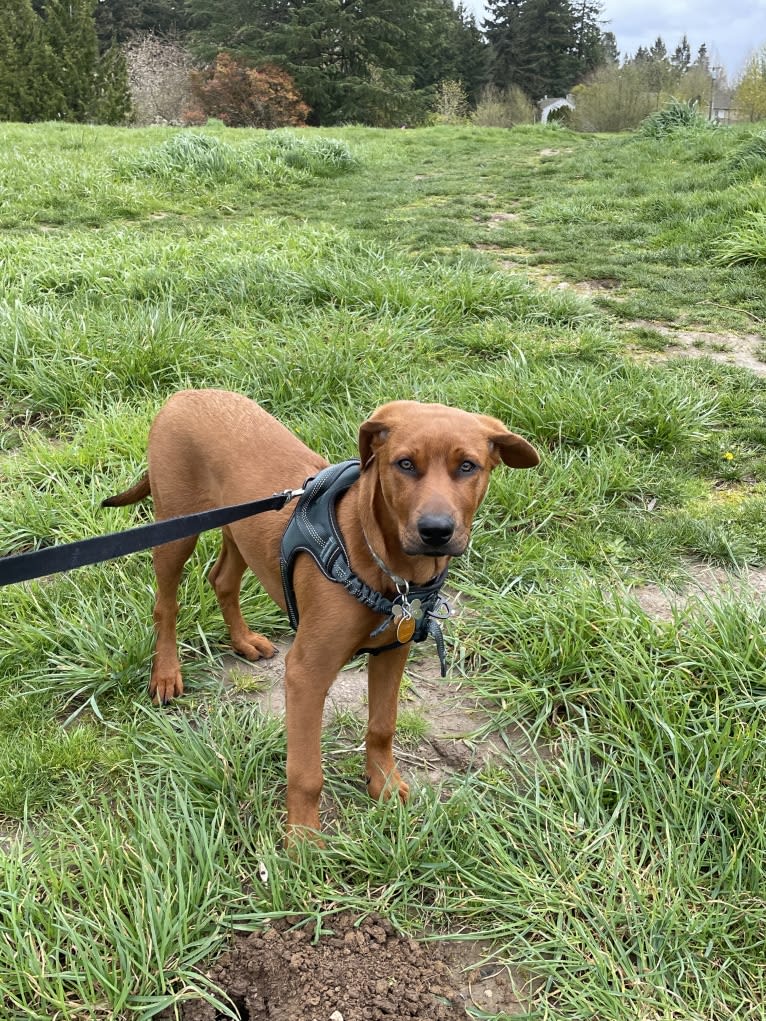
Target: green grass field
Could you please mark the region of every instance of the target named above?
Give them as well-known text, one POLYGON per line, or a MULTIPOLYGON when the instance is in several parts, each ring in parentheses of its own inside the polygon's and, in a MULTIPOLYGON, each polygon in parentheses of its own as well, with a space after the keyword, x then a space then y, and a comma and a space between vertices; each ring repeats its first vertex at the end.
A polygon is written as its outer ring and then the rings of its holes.
MULTIPOLYGON (((440 790, 421 784, 409 806, 371 804, 356 780, 360 765, 340 727, 327 731, 327 846, 290 858, 282 847, 285 746, 282 724, 219 685, 225 631, 204 572, 218 553, 215 535, 204 536, 185 576, 180 621, 188 695, 167 711, 152 710, 146 694, 152 644, 152 573, 148 553, 0 591, 0 1015, 9 1019, 147 1018, 199 989, 215 999, 195 965, 224 948, 229 933, 286 913, 317 918, 345 907, 382 912, 411 934, 476 934, 492 939, 499 959, 533 979, 528 1016, 549 1019, 753 1019, 766 1017, 766 678, 766 610, 748 591, 695 601, 668 621, 646 615, 628 591, 639 582, 678 586, 699 561, 734 571, 766 564, 766 377, 710 358, 673 357, 661 324, 766 338, 766 145, 763 130, 687 130, 665 138, 581 136, 556 128, 377 130, 281 133, 0 125, 0 394, 2 400, 0 554, 123 528, 147 518, 147 509, 101 511, 100 499, 127 486, 142 470, 148 425, 167 395, 182 387, 222 386, 251 395, 331 460, 353 456, 357 425, 379 404, 396 398, 435 400, 498 416, 537 444, 544 456, 535 472, 496 472, 468 553, 451 572, 469 608, 448 627, 452 670, 471 700, 480 695, 495 731, 518 724, 553 755, 508 755, 502 764, 456 776, 440 790), (258 861, 268 865, 269 885, 254 880, 258 861)), ((242 596, 247 622, 270 635, 287 634, 286 619, 250 580, 242 596)))

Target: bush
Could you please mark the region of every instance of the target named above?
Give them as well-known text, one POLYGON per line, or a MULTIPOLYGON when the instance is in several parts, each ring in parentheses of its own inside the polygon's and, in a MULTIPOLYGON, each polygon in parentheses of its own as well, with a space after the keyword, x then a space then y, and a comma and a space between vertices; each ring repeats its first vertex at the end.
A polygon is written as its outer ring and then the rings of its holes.
POLYGON ((150 147, 123 161, 122 170, 126 176, 154 176, 170 183, 194 176, 201 186, 238 179, 251 186, 259 183, 280 181, 284 183, 319 176, 326 177, 337 176, 356 168, 358 161, 345 142, 331 138, 302 139, 288 132, 271 132, 243 145, 234 146, 215 136, 200 132, 180 131, 158 145, 150 147))
POLYGON ((710 122, 699 114, 696 102, 683 102, 673 98, 664 107, 645 119, 640 126, 640 132, 645 136, 660 139, 680 130, 693 129, 709 129, 713 127, 710 122))
POLYGON ((532 124, 535 120, 535 105, 519 86, 513 85, 504 90, 488 85, 482 92, 476 107, 471 116, 473 123, 479 126, 510 128, 517 124, 532 124))
POLYGON ((292 78, 287 72, 273 65, 269 65, 256 69, 236 60, 228 54, 222 52, 208 71, 192 74, 192 86, 195 97, 206 115, 218 118, 230 127, 254 127, 271 129, 275 127, 304 125, 310 108, 303 102, 292 78))
POLYGON ((728 236, 719 240, 716 245, 715 261, 719 264, 730 266, 737 264, 758 264, 762 266, 766 263, 766 213, 751 211, 743 222, 728 236))
POLYGON ((623 67, 602 67, 589 76, 585 82, 572 89, 576 107, 570 119, 570 126, 577 130, 587 132, 617 132, 635 129, 657 106, 657 95, 648 91, 644 72, 633 64, 623 67))
POLYGON ((192 98, 190 76, 193 66, 190 54, 178 41, 149 32, 137 34, 125 47, 128 80, 134 117, 137 124, 180 124, 192 98))
POLYGON ((442 124, 462 124, 466 121, 468 114, 468 97, 461 81, 455 80, 443 80, 437 87, 433 110, 436 122, 442 124))
POLYGON ((749 177, 761 174, 766 174, 766 131, 748 137, 740 143, 728 159, 728 167, 737 177, 749 177))

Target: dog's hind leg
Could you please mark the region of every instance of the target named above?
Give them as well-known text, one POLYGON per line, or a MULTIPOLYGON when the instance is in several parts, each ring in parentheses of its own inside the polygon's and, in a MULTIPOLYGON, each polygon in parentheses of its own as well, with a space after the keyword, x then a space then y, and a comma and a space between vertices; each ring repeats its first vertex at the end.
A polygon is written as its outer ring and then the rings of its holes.
POLYGON ((241 580, 247 565, 227 528, 223 528, 222 548, 218 558, 207 578, 213 587, 225 621, 229 630, 233 647, 241 655, 251 661, 272 657, 276 651, 275 647, 268 639, 248 628, 242 616, 240 605, 240 594, 241 580))
POLYGON ((154 548, 152 552, 157 585, 157 593, 154 612, 156 643, 150 685, 150 693, 155 704, 163 705, 183 693, 183 683, 177 649, 176 623, 178 610, 177 591, 184 565, 195 548, 198 536, 193 536, 154 548))

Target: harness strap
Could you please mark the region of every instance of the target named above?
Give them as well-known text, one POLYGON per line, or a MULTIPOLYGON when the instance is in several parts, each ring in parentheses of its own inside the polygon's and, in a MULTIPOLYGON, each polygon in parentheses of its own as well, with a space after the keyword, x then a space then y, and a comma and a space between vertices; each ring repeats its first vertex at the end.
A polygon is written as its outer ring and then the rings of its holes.
MULTIPOLYGON (((373 589, 352 571, 347 551, 336 520, 335 507, 338 498, 360 477, 360 462, 354 459, 330 466, 304 483, 304 492, 283 534, 280 553, 281 576, 290 622, 294 629, 298 627, 299 613, 292 579, 296 556, 302 552, 308 553, 326 578, 343 586, 350 595, 384 619, 369 637, 378 637, 393 623, 393 608, 402 603, 402 594, 391 599, 373 589)), ((444 643, 437 616, 446 603, 439 593, 447 575, 446 569, 428 584, 421 586, 410 585, 406 598, 420 600, 423 616, 418 620, 411 640, 421 642, 433 636, 439 654, 442 676, 446 676, 446 661, 444 643)), ((364 648, 358 651, 375 655, 403 644, 399 640, 377 648, 364 648)))

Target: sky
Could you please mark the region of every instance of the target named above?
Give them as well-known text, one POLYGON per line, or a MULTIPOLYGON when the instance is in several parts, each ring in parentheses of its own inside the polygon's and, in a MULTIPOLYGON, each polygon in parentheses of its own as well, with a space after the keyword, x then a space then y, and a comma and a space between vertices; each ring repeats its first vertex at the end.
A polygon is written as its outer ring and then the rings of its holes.
MULTIPOLYGON (((658 35, 662 37, 669 52, 673 51, 685 32, 688 37, 693 59, 701 43, 706 43, 712 64, 719 64, 725 68, 730 81, 735 79, 754 50, 766 46, 766 0, 692 0, 603 0, 602 28, 615 34, 621 57, 634 54, 640 45, 650 47, 658 35)), ((485 15, 483 0, 464 0, 465 6, 474 12, 479 24, 485 15)))

